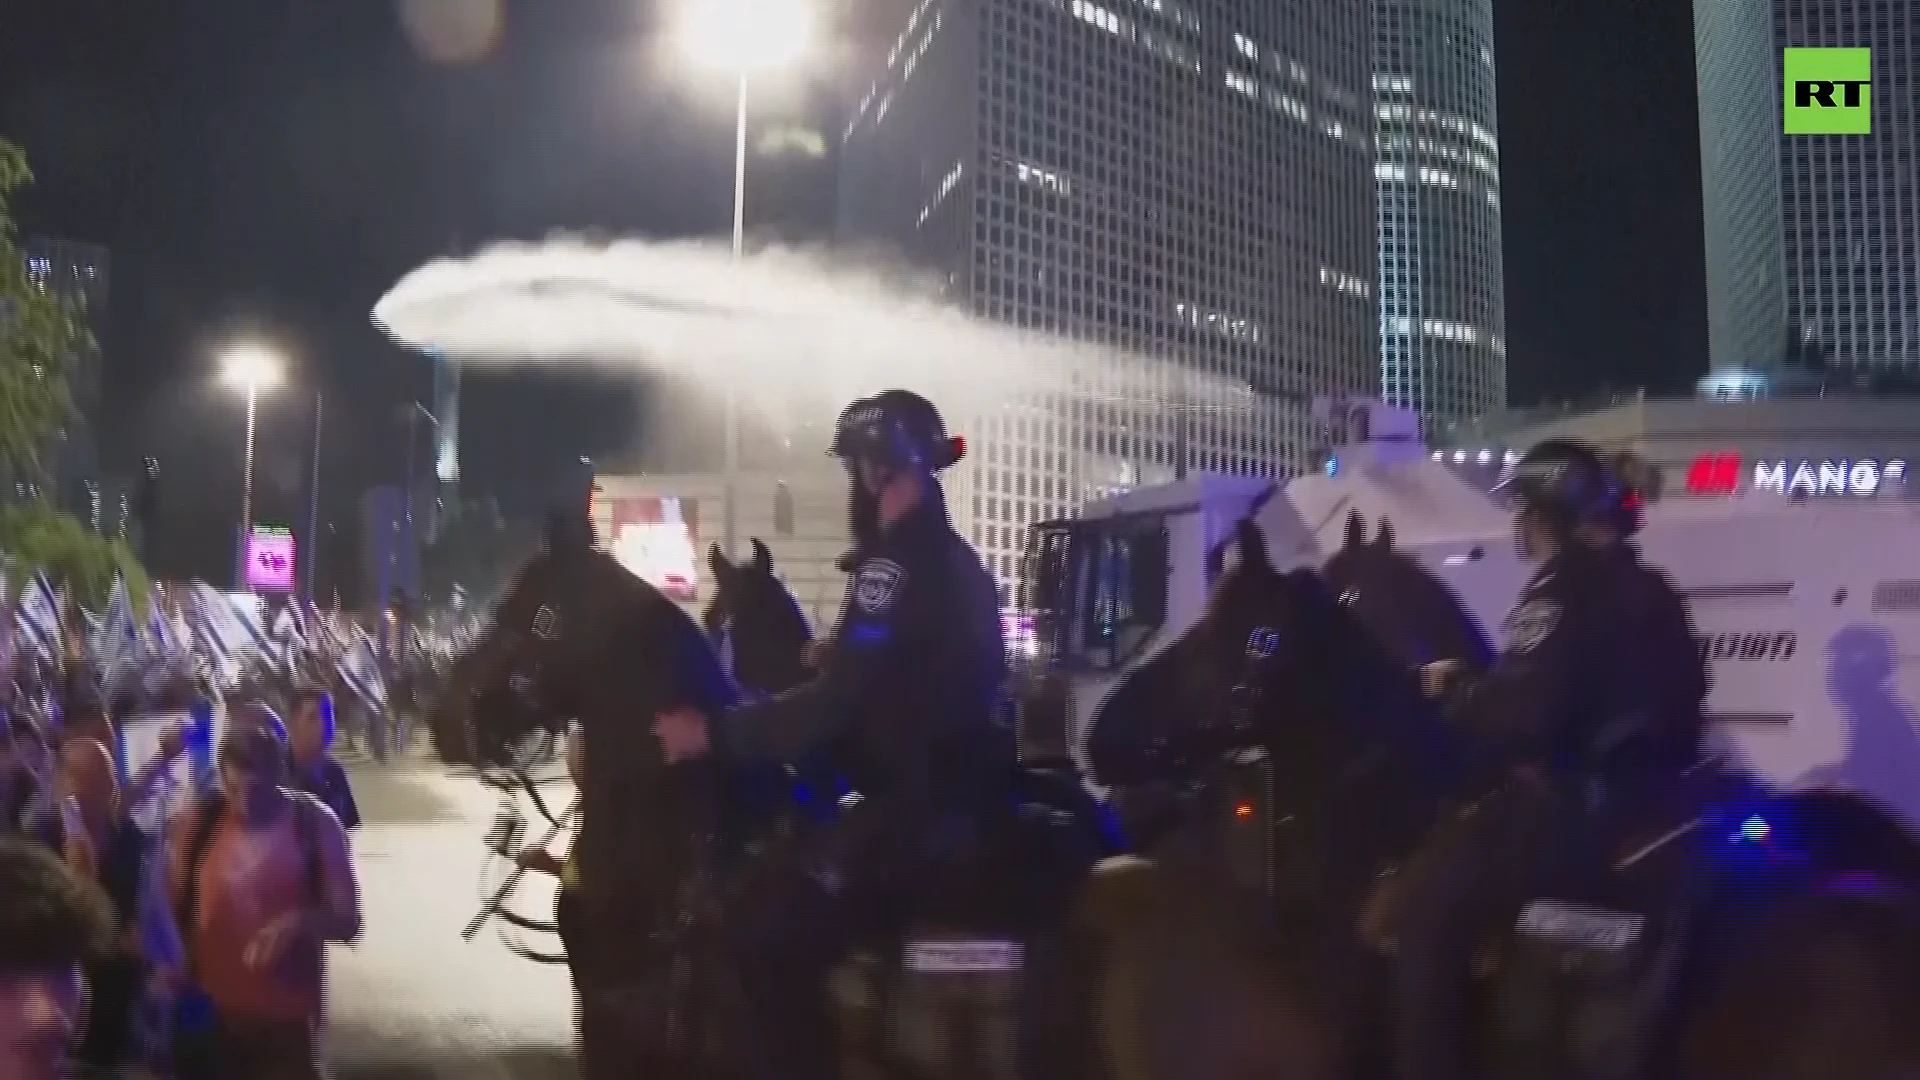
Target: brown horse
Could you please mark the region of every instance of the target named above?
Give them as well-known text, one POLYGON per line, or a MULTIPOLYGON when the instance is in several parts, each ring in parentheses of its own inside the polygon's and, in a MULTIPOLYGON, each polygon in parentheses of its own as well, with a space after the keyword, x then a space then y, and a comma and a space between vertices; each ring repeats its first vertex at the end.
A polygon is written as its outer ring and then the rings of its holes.
MULTIPOLYGON (((1316 572, 1279 573, 1267 559, 1261 534, 1249 523, 1238 532, 1239 565, 1225 574, 1204 618, 1186 637, 1135 671, 1103 706, 1087 747, 1099 779, 1130 795, 1174 779, 1213 776, 1200 811, 1190 810, 1139 859, 1106 864, 1082 908, 1082 925, 1098 946, 1106 1072, 1131 1079, 1236 1076, 1378 1076, 1387 1035, 1374 976, 1386 961, 1360 931, 1383 871, 1395 870, 1434 823, 1455 776, 1444 730, 1418 693, 1404 655, 1363 628, 1364 593, 1418 566, 1384 574, 1387 556, 1352 561, 1338 591, 1316 572), (1266 752, 1253 765, 1222 765, 1222 747, 1251 742, 1266 752)), ((1828 793, 1770 800, 1769 820, 1804 823, 1751 880, 1717 861, 1726 833, 1706 814, 1687 840, 1667 844, 1714 884, 1691 896, 1726 900, 1683 904, 1627 869, 1608 882, 1622 896, 1651 888, 1644 950, 1601 954, 1556 940, 1507 934, 1489 941, 1483 1071, 1489 1075, 1706 1080, 1813 1080, 1920 1075, 1920 846, 1884 813, 1854 797, 1828 793), (1607 1017, 1597 985, 1607 989, 1621 1032, 1596 1038, 1591 1024, 1607 1017), (1627 971, 1616 983, 1582 983, 1580 971, 1627 971), (1668 935, 1672 912, 1697 913, 1686 934, 1668 935), (1549 999, 1565 1014, 1539 1013, 1549 999)))
POLYGON ((733 704, 733 691, 698 626, 677 606, 573 530, 555 528, 545 550, 526 564, 500 603, 491 629, 456 663, 432 724, 435 745, 446 762, 489 768, 515 767, 530 736, 577 722, 587 761, 576 847, 579 936, 594 947, 570 958, 579 994, 583 1073, 589 1080, 650 1074, 692 1075, 701 1050, 686 936, 680 933, 714 868, 713 837, 718 827, 719 783, 707 770, 666 767, 651 727, 655 714, 680 705, 715 713, 733 704))

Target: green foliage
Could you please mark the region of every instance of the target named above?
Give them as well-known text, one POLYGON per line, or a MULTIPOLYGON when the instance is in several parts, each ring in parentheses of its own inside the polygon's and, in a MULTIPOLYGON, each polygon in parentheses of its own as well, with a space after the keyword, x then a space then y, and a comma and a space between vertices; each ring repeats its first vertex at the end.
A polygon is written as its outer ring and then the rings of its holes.
POLYGON ((9 605, 27 581, 42 569, 53 583, 67 585, 75 602, 97 613, 107 605, 116 573, 125 578, 138 615, 150 593, 150 579, 129 546, 122 541, 105 539, 89 529, 78 519, 40 503, 27 503, 0 509, 0 552, 5 552, 9 560, 7 584, 9 605))
POLYGON ((66 379, 74 359, 92 347, 94 341, 83 319, 82 302, 36 283, 30 275, 12 215, 13 196, 32 179, 24 152, 15 144, 0 138, 0 471, 36 479, 44 475, 44 454, 67 420, 72 408, 66 379))

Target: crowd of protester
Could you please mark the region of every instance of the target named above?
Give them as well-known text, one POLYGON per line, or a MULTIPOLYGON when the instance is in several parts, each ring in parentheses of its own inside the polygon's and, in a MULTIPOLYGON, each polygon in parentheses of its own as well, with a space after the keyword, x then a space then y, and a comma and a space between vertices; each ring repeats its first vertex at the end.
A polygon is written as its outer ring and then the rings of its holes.
POLYGON ((332 696, 323 688, 299 689, 274 702, 243 692, 221 698, 204 687, 176 687, 141 701, 102 702, 77 663, 64 672, 15 674, 0 701, 0 1078, 11 1080, 171 1077, 187 1080, 291 1080, 318 1077, 326 943, 357 940, 361 927, 358 888, 346 836, 360 818, 346 772, 330 752, 337 730, 332 696), (130 762, 122 726, 160 725, 145 761, 130 762), (191 720, 195 698, 214 701, 219 724, 191 720))

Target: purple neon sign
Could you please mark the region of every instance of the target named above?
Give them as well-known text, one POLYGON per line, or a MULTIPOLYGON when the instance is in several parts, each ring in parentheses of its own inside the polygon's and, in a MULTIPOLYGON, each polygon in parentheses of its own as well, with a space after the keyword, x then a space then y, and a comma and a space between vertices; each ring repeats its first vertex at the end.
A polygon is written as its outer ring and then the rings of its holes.
POLYGON ((256 527, 248 538, 246 576, 249 587, 257 591, 278 592, 290 592, 295 588, 296 580, 295 562, 296 546, 295 538, 288 530, 256 527))

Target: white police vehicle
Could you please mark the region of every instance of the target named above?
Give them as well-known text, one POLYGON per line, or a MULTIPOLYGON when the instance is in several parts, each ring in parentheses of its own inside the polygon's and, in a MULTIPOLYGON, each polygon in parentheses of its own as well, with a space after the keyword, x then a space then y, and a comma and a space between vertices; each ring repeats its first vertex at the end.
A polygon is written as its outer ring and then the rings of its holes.
MULTIPOLYGON (((1655 501, 1640 543, 1649 562, 1667 569, 1689 600, 1714 682, 1707 706, 1721 750, 1755 778, 1775 788, 1835 784, 1867 791, 1920 826, 1920 510, 1896 499, 1794 500, 1778 494, 1754 493, 1737 497, 1655 501)), ((1078 519, 1035 525, 1030 540, 1028 603, 1039 612, 1042 645, 1072 686, 1068 744, 1079 749, 1097 706, 1127 672, 1171 642, 1199 618, 1215 573, 1207 557, 1251 510, 1278 566, 1319 565, 1341 545, 1349 512, 1392 523, 1397 543, 1450 585, 1484 627, 1497 627, 1529 573, 1514 551, 1509 513, 1426 451, 1411 415, 1374 403, 1334 403, 1325 409, 1335 434, 1328 469, 1278 487, 1260 479, 1207 475, 1121 494, 1090 505, 1078 519)))

